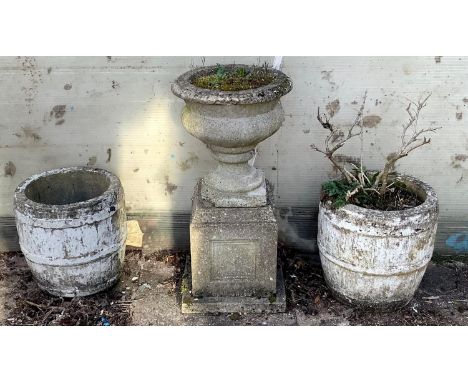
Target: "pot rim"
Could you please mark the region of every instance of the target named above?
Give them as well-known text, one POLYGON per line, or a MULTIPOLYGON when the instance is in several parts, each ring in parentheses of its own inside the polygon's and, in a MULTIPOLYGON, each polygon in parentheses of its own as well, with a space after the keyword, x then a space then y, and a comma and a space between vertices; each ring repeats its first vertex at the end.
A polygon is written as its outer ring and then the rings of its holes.
MULTIPOLYGON (((240 104, 245 105, 271 102, 290 92, 292 88, 292 82, 289 77, 279 70, 269 68, 268 70, 274 74, 274 78, 272 82, 264 86, 252 89, 237 91, 227 91, 206 89, 198 87, 192 84, 192 80, 196 77, 212 73, 217 68, 216 64, 211 66, 203 67, 193 69, 184 73, 177 78, 171 87, 173 94, 187 102, 192 102, 204 104, 229 105, 234 104, 240 104)), ((236 64, 223 65, 229 68, 252 68, 254 65, 236 64)))
POLYGON ((31 176, 19 184, 14 193, 14 205, 16 210, 24 213, 28 211, 56 212, 58 208, 63 213, 86 209, 106 200, 113 198, 120 188, 121 184, 119 178, 115 175, 108 171, 103 169, 83 166, 75 166, 73 167, 66 167, 49 170, 31 176), (105 176, 109 182, 107 189, 101 194, 93 198, 78 202, 66 204, 47 204, 37 202, 27 197, 25 192, 28 186, 39 179, 53 175, 70 173, 72 172, 86 172, 93 173, 105 176))
POLYGON ((434 189, 428 184, 410 175, 396 174, 392 179, 399 180, 416 188, 425 193, 425 200, 417 206, 402 210, 397 210, 385 211, 361 207, 353 204, 348 204, 335 210, 331 206, 331 201, 326 202, 320 201, 320 206, 328 211, 339 213, 340 212, 344 213, 350 216, 359 217, 363 217, 370 220, 390 220, 396 217, 402 219, 406 219, 418 216, 432 210, 438 211, 438 198, 434 189))

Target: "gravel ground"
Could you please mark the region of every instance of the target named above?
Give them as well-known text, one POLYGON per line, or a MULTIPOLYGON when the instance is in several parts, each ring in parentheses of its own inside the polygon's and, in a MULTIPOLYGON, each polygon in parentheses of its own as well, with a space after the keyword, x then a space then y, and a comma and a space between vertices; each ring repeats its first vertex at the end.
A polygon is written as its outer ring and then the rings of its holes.
POLYGON ((0 325, 224 325, 459 325, 468 325, 468 265, 459 262, 431 263, 415 297, 406 307, 392 312, 383 312, 355 309, 334 300, 325 284, 318 257, 299 255, 281 245, 278 250, 279 260, 283 267, 287 297, 287 312, 279 314, 248 314, 184 315, 180 313, 180 281, 186 256, 185 252, 163 251, 150 255, 144 255, 138 251, 127 251, 124 272, 118 284, 109 290, 89 297, 68 299, 53 297, 38 289, 21 253, 0 253, 0 325))

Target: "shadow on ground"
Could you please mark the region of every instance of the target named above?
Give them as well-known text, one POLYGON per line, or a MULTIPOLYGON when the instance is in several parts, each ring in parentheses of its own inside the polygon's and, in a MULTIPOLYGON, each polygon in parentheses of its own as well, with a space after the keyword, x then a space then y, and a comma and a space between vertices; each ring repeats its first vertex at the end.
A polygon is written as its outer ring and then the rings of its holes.
POLYGON ((352 308, 335 300, 326 287, 318 258, 309 256, 300 256, 280 245, 278 250, 279 262, 283 268, 286 283, 287 312, 279 314, 250 314, 184 315, 180 313, 180 284, 186 252, 163 251, 150 255, 135 251, 127 252, 124 271, 118 284, 107 291, 86 298, 57 298, 39 290, 21 253, 8 253, 0 255, 0 324, 5 325, 196 325, 431 325, 468 325, 468 266, 462 263, 453 262, 430 264, 421 285, 414 298, 406 307, 392 312, 379 312, 352 308))

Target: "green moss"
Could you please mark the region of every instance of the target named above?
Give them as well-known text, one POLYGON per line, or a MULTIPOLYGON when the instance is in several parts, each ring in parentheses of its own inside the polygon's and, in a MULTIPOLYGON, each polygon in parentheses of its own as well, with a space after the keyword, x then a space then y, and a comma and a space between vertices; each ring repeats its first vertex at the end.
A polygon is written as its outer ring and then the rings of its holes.
POLYGON ((212 90, 231 91, 238 91, 258 88, 270 84, 274 79, 274 74, 268 68, 266 65, 259 67, 254 66, 248 68, 244 67, 230 68, 218 64, 215 73, 198 77, 193 80, 192 84, 198 87, 212 90))
POLYGON ((450 255, 441 255, 437 253, 434 253, 431 259, 432 262, 436 264, 440 264, 441 265, 450 263, 459 262, 463 263, 468 264, 468 254, 450 255))
POLYGON ((182 299, 182 303, 188 306, 191 306, 193 303, 193 298, 190 296, 184 295, 182 299))
POLYGON ((276 294, 270 294, 269 298, 268 299, 270 304, 274 304, 277 301, 276 294))

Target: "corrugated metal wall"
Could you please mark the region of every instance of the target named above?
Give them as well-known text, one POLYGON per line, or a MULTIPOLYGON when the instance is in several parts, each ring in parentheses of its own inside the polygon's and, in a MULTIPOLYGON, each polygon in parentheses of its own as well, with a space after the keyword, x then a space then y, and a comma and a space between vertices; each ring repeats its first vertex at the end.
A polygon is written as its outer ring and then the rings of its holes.
MULTIPOLYGON (((13 249, 16 241, 12 207, 12 195, 17 184, 29 175, 51 168, 73 165, 90 165, 108 169, 120 176, 125 189, 128 213, 140 221, 147 250, 167 246, 186 247, 188 239, 188 221, 192 191, 195 183, 214 163, 204 145, 186 133, 179 120, 183 102, 171 94, 170 83, 180 74, 195 65, 233 62, 242 63, 272 62, 273 57, 60 57, 2 57, 0 65, 0 250, 13 249)), ((433 138, 433 142, 400 162, 397 170, 419 177, 434 186, 440 197, 440 220, 437 250, 440 254, 468 253, 468 57, 284 57, 283 70, 294 81, 294 90, 282 99, 287 121, 278 133, 260 145, 256 164, 274 185, 282 238, 304 250, 315 250, 315 220, 321 182, 334 174, 330 164, 309 146, 313 142, 320 145, 326 134, 315 119, 318 106, 334 108, 337 123, 350 121, 364 92, 368 90, 366 113, 368 124, 364 145, 364 159, 369 169, 381 166, 387 154, 397 148, 402 123, 406 118, 406 98, 417 99, 422 92, 429 91, 433 93, 419 123, 444 127, 433 138)), ((359 157, 359 139, 341 151, 343 155, 359 157)))

